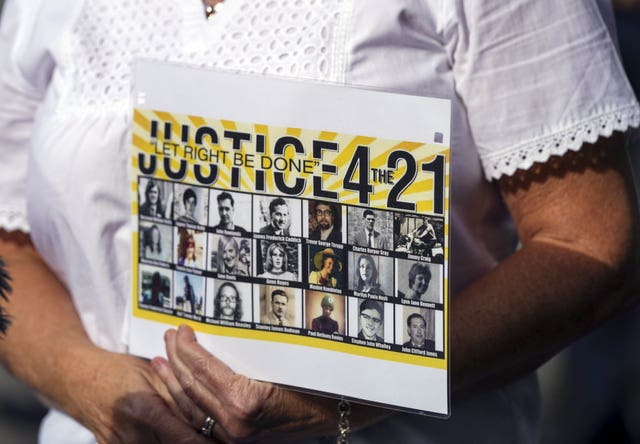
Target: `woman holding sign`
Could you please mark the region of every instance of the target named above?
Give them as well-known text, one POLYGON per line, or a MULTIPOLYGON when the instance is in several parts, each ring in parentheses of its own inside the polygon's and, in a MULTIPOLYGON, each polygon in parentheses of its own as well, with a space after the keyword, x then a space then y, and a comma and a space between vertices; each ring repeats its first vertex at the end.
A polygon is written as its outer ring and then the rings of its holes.
MULTIPOLYGON (((0 345, 0 360, 14 375, 34 388, 53 407, 40 429, 40 444, 199 442, 295 441, 337 435, 337 400, 289 391, 279 386, 246 379, 199 345, 189 326, 166 332, 167 357, 150 362, 125 354, 131 287, 131 184, 129 179, 131 127, 145 123, 132 121, 130 103, 143 103, 144 97, 130 97, 133 59, 140 58, 346 85, 452 99, 451 203, 450 326, 452 417, 445 421, 354 404, 348 417, 354 443, 491 442, 529 443, 535 440, 539 402, 534 370, 560 348, 636 303, 638 293, 638 215, 623 133, 639 122, 640 110, 622 71, 614 43, 610 7, 597 0, 505 2, 501 0, 387 1, 326 0, 321 2, 230 0, 206 22, 217 0, 149 0, 144 2, 5 0, 0 33, 0 234, 2 313, 12 316, 0 345)), ((391 120, 414 117, 380 110, 356 109, 391 120)), ((179 96, 186 86, 178 79, 168 87, 179 96)), ((316 105, 309 101, 294 112, 312 113, 316 105)), ((249 92, 238 99, 265 106, 249 92)), ((332 136, 338 128, 313 128, 332 136)), ((367 135, 375 140, 376 121, 367 135)))

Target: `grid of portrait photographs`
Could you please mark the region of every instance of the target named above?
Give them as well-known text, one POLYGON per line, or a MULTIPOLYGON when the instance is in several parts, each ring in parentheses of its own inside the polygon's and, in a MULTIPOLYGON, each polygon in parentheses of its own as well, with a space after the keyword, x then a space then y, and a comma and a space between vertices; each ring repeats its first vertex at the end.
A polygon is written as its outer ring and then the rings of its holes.
POLYGON ((159 312, 208 324, 300 335, 363 346, 444 359, 444 218, 435 216, 382 210, 309 199, 271 196, 182 184, 141 176, 138 183, 139 233, 139 308, 159 312))

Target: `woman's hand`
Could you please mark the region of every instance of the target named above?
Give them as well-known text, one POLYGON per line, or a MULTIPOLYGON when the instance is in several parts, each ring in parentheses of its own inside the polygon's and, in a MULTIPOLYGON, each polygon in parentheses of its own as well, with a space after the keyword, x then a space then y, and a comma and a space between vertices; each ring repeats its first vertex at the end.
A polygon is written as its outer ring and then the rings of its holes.
POLYGON ((33 246, 28 235, 16 232, 8 233, 0 230, 0 256, 6 260, 6 271, 11 277, 13 291, 0 305, 11 317, 12 324, 0 342, 0 361, 13 374, 37 390, 51 405, 74 418, 93 432, 100 443, 191 443, 207 442, 194 428, 184 422, 181 415, 163 383, 153 370, 149 362, 135 357, 107 351, 94 346, 86 334, 67 290, 51 272, 33 246))
POLYGON ((112 353, 96 349, 90 362, 77 364, 83 368, 80 372, 86 380, 81 386, 78 382, 75 411, 79 412, 78 419, 93 432, 99 443, 204 443, 211 442, 199 434, 199 430, 186 423, 159 377, 153 370, 148 361, 128 355, 112 353))
MULTIPOLYGON (((336 436, 338 428, 337 400, 313 396, 283 389, 273 384, 251 380, 235 373, 226 365, 199 345, 191 328, 184 325, 177 330, 167 330, 165 337, 169 362, 162 358, 154 358, 152 364, 166 385, 185 418, 194 427, 202 427, 208 415, 217 421, 212 431, 214 438, 226 442, 281 442, 312 436, 336 436)), ((388 415, 388 411, 359 405, 352 417, 352 425, 360 426, 374 422, 388 415)))

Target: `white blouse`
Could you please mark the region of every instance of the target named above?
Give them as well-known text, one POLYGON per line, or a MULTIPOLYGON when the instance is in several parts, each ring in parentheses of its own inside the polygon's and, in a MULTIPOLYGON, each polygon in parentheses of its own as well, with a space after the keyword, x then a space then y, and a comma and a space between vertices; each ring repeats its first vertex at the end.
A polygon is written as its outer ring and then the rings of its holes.
MULTIPOLYGON (((3 10, 0 47, 0 228, 28 231, 45 260, 70 291, 88 334, 97 345, 111 350, 126 351, 123 328, 130 287, 131 244, 127 173, 130 132, 130 69, 132 58, 141 57, 256 73, 312 79, 379 88, 411 94, 444 96, 453 99, 451 243, 453 249, 451 268, 451 289, 453 295, 487 272, 514 249, 517 236, 492 179, 526 168, 618 130, 638 125, 640 111, 623 72, 610 33, 610 10, 595 0, 506 1, 502 0, 227 0, 211 22, 205 21, 201 0, 68 0, 62 3, 40 0, 8 0, 3 10)), ((485 442, 533 442, 538 403, 532 377, 455 406, 452 419, 444 421, 402 414, 355 435, 352 442, 485 442)), ((41 443, 92 443, 92 436, 59 412, 49 414, 41 431, 41 443)))

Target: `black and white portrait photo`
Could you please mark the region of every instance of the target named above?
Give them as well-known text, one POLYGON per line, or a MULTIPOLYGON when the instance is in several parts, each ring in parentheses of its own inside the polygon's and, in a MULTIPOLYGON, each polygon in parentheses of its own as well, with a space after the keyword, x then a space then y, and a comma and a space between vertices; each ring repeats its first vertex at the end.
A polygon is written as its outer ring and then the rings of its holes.
POLYGON ((393 296, 394 288, 393 284, 394 280, 394 260, 390 257, 365 254, 353 252, 349 252, 348 256, 349 260, 349 288, 354 291, 365 293, 393 296))
POLYGON ((245 276, 251 275, 251 240, 246 238, 213 234, 209 234, 210 257, 210 270, 222 274, 245 276))
POLYGON ((442 310, 396 305, 396 344, 413 349, 431 351, 443 351, 444 334, 443 325, 444 318, 442 310))
POLYGON ((167 200, 172 196, 173 183, 145 177, 140 177, 138 185, 139 207, 139 215, 145 217, 164 219, 170 219, 170 205, 167 200))
POLYGON ((260 255, 260 260, 256 260, 257 264, 257 276, 269 279, 279 279, 291 281, 299 281, 299 275, 301 255, 300 253, 301 249, 300 243, 280 241, 256 241, 260 248, 255 252, 260 255))
POLYGON ((394 217, 394 247, 395 251, 404 252, 430 258, 435 262, 442 263, 444 258, 444 219, 432 216, 411 216, 400 213, 396 213, 394 217))
POLYGON ((443 304, 442 283, 443 265, 402 259, 396 259, 396 274, 397 296, 401 298, 443 304))
POLYGON ((393 334, 393 304, 380 302, 376 300, 364 298, 348 297, 349 329, 349 335, 359 339, 380 342, 392 342, 393 334))
POLYGON ((262 196, 254 196, 254 231, 259 233, 268 235, 291 236, 301 237, 301 202, 297 199, 289 199, 280 197, 262 196))
POLYGON ((151 222, 141 221, 139 227, 139 247, 140 257, 148 260, 166 262, 171 262, 172 255, 173 235, 172 237, 173 230, 172 226, 151 222))
POLYGON ((207 220, 208 194, 208 189, 200 187, 183 184, 175 184, 173 200, 173 215, 176 222, 195 225, 204 225, 207 220))
POLYGON ((252 283, 244 282, 229 281, 209 278, 207 282, 206 316, 214 319, 230 321, 235 321, 252 322, 252 283))
POLYGON ((347 215, 348 225, 348 243, 356 246, 373 248, 387 250, 391 250, 393 245, 393 214, 389 212, 367 208, 353 207, 348 207, 347 215))
POLYGON ((241 236, 246 236, 250 230, 251 226, 252 202, 252 198, 250 194, 225 191, 210 190, 209 200, 209 223, 214 229, 234 232, 241 236))

